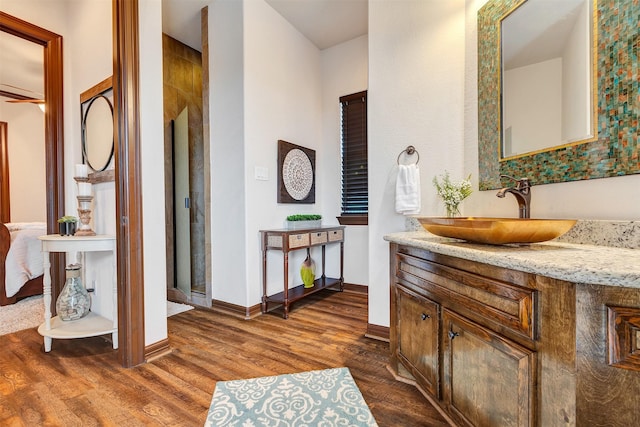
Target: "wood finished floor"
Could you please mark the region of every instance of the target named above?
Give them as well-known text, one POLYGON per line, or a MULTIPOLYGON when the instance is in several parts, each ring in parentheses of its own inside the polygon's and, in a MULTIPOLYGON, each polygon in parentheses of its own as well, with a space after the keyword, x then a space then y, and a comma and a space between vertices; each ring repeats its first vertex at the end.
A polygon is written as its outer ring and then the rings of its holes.
POLYGON ((42 340, 35 328, 0 337, 0 426, 203 426, 216 381, 274 375, 343 366, 348 367, 380 427, 446 426, 445 421, 414 387, 395 381, 386 369, 389 344, 364 337, 367 316, 366 295, 325 291, 295 305, 287 321, 272 312, 252 320, 243 320, 206 310, 193 310, 170 317, 168 323, 171 354, 132 369, 120 368, 110 342, 102 337, 73 340, 54 340, 51 353, 44 354, 42 340))

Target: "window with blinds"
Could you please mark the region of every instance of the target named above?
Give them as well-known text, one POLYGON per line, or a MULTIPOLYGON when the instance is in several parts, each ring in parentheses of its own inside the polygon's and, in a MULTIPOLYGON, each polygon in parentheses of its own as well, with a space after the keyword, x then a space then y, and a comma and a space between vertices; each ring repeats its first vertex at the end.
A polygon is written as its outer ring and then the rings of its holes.
POLYGON ((341 140, 342 180, 342 215, 339 219, 341 224, 366 224, 368 211, 368 176, 367 153, 367 91, 340 97, 341 111, 341 140))

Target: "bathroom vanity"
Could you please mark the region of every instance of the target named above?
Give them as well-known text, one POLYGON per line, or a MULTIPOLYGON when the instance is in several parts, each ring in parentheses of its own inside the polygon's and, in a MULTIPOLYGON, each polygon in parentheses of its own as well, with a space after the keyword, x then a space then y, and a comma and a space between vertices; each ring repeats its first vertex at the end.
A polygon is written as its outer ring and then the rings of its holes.
POLYGON ((453 425, 468 426, 640 426, 640 407, 640 250, 555 242, 518 246, 496 246, 467 243, 459 240, 436 237, 423 231, 385 235, 390 244, 391 321, 390 335, 391 369, 398 379, 415 384, 453 425))

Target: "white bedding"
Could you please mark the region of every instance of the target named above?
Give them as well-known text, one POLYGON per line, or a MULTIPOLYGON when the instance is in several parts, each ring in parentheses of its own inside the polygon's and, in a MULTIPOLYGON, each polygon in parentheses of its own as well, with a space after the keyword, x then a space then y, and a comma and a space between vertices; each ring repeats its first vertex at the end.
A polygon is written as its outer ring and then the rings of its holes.
POLYGON ((15 295, 26 282, 43 274, 43 261, 41 249, 42 245, 38 237, 46 234, 46 223, 8 223, 4 225, 9 229, 11 237, 11 244, 7 256, 5 264, 5 290, 7 298, 15 295))

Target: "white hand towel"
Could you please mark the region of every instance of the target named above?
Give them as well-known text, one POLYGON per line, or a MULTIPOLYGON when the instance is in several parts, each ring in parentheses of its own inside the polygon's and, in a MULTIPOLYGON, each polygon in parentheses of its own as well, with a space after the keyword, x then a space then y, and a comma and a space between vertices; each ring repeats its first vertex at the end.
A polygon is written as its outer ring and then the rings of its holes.
POLYGON ((420 176, 418 167, 415 163, 410 165, 398 165, 398 174, 396 184, 396 212, 406 215, 417 214, 419 213, 421 208, 420 189, 420 176))

